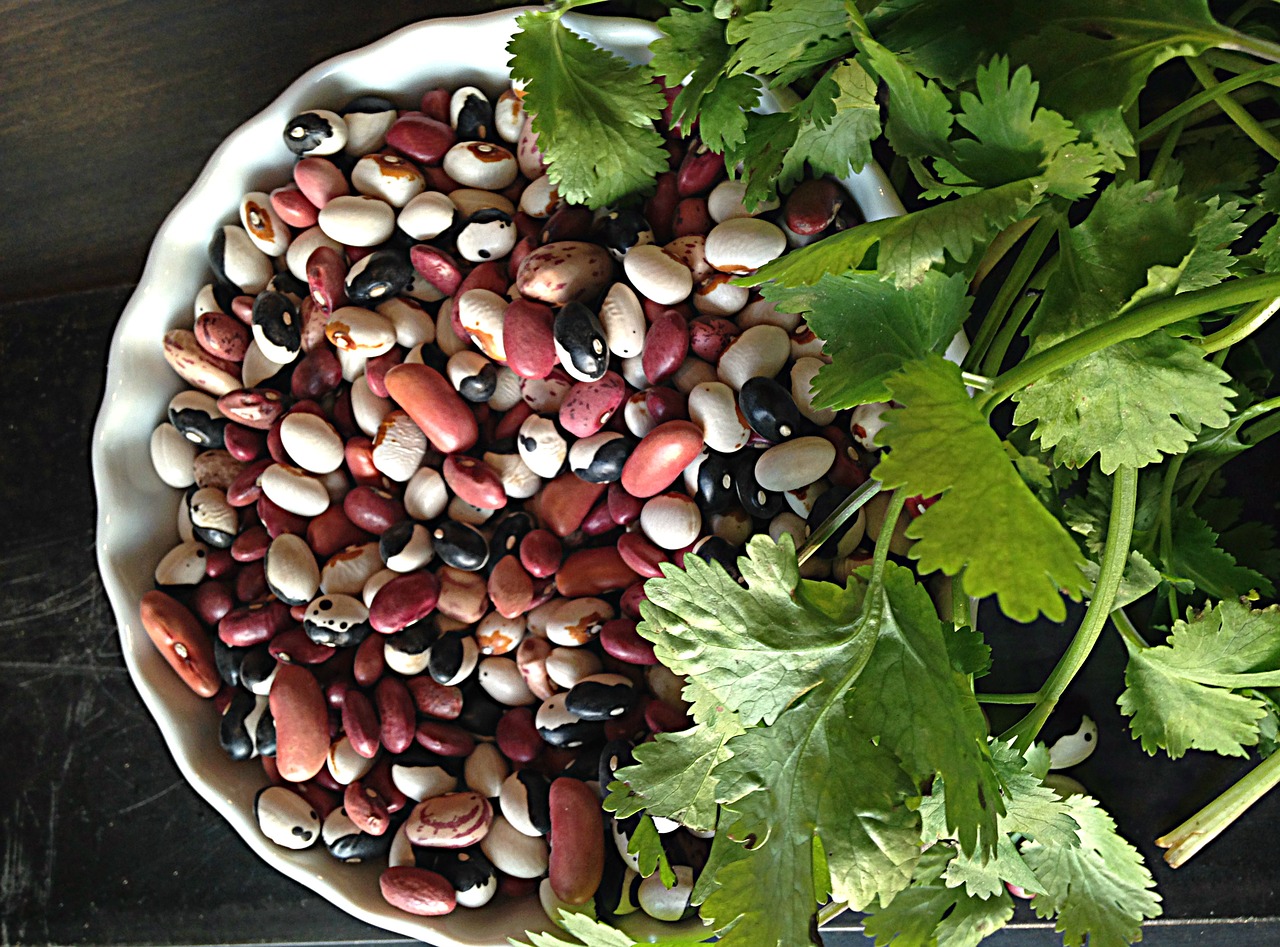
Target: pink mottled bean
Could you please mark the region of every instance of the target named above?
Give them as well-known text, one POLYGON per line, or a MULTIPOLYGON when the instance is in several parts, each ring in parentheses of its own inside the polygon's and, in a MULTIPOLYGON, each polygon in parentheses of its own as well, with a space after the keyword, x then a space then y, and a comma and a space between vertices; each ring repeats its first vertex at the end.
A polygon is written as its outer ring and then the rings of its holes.
POLYGON ((232 362, 241 362, 252 340, 250 330, 238 319, 220 312, 205 312, 195 319, 194 330, 196 338, 201 347, 211 355, 232 362))
POLYGON ((587 437, 598 432, 621 405, 626 393, 627 387, 622 377, 615 372, 609 370, 599 380, 592 382, 576 382, 562 403, 559 412, 560 423, 570 433, 578 437, 587 437))
POLYGON ((652 384, 657 384, 669 378, 684 361, 688 352, 690 340, 687 320, 675 309, 668 309, 651 324, 646 334, 642 359, 644 374, 652 384))
POLYGON ((295 164, 293 172, 294 180, 298 188, 311 204, 318 209, 323 209, 333 198, 350 195, 350 189, 347 181, 341 170, 331 161, 323 157, 304 157, 295 164))
POLYGON ((344 280, 348 269, 346 261, 342 253, 327 245, 321 245, 316 247, 306 261, 305 270, 311 297, 317 304, 331 312, 347 304, 347 294, 344 280))

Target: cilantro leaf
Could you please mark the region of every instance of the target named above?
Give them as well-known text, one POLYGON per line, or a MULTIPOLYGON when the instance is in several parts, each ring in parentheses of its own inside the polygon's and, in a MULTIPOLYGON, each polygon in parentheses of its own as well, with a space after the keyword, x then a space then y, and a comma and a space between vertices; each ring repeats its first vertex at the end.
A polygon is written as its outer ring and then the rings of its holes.
POLYGON ((865 34, 859 34, 854 37, 868 65, 886 84, 889 90, 890 107, 885 136, 896 153, 907 158, 947 156, 951 153, 948 142, 954 120, 949 101, 939 85, 924 78, 901 58, 865 34))
POLYGON ((902 290, 866 271, 824 276, 812 287, 790 288, 767 282, 761 289, 762 295, 782 311, 804 314, 811 329, 826 342, 823 350, 833 361, 819 371, 814 381, 816 406, 839 408, 890 400, 884 380, 910 361, 929 353, 943 354, 967 318, 972 300, 967 294, 967 281, 960 273, 949 277, 931 270, 914 290, 902 290))
POLYGON ((777 193, 799 179, 803 169, 787 164, 787 157, 799 134, 800 123, 794 115, 783 112, 768 114, 751 113, 747 117, 747 131, 743 143, 725 154, 726 164, 731 167, 742 165, 741 177, 746 184, 743 201, 746 206, 753 206, 776 197, 777 193))
POLYGON ((775 86, 786 85, 805 77, 828 62, 853 52, 849 15, 841 5, 825 0, 773 0, 767 9, 747 15, 742 30, 743 40, 733 56, 729 71, 731 75, 752 72, 771 76, 770 83, 775 86))
POLYGON ((559 11, 534 11, 521 14, 516 20, 520 29, 509 42, 512 76, 526 81, 524 107, 533 114, 532 129, 539 135, 539 146, 548 160, 548 173, 563 199, 597 208, 649 187, 657 174, 666 169, 669 156, 653 123, 666 104, 659 87, 648 81, 649 72, 593 45, 561 24, 559 11))
POLYGON ((1240 142, 1229 136, 1216 136, 1201 142, 1197 142, 1178 149, 1176 159, 1169 164, 1163 180, 1177 185, 1181 194, 1193 200, 1205 200, 1215 197, 1226 200, 1247 190, 1257 181, 1261 172, 1255 150, 1240 147, 1240 142))
POLYGON ((951 884, 945 876, 953 851, 947 844, 935 844, 922 855, 911 886, 897 895, 889 904, 876 910, 865 918, 865 931, 878 947, 973 947, 987 936, 1005 925, 1014 916, 1011 897, 1002 889, 999 896, 988 899, 978 898, 951 884))
POLYGON ((1246 228, 1241 221, 1245 211, 1234 201, 1222 204, 1216 196, 1204 202, 1205 213, 1192 230, 1194 244, 1186 259, 1177 289, 1179 293, 1213 286, 1230 277, 1238 259, 1231 251, 1231 247, 1243 234, 1246 228))
POLYGON ((646 877, 657 872, 663 885, 669 888, 675 884, 676 876, 670 864, 659 833, 651 817, 645 814, 640 820, 628 844, 628 853, 636 857, 640 875, 646 877))
POLYGON ((864 69, 853 60, 847 60, 832 68, 815 89, 809 98, 826 99, 835 111, 819 120, 816 115, 801 123, 796 140, 786 158, 787 167, 800 168, 805 161, 814 175, 830 174, 839 177, 858 172, 872 160, 870 144, 880 133, 879 107, 876 101, 876 84, 864 69))
MULTIPOLYGON (((1081 468, 1097 453, 1104 474, 1122 465, 1140 467, 1184 450, 1202 428, 1225 426, 1231 391, 1225 384, 1230 377, 1205 359, 1199 347, 1160 331, 1108 347, 1049 375, 1016 395, 1015 424, 1036 423, 1034 435, 1045 449, 1053 448, 1057 464, 1081 468)), ((1047 283, 1042 300, 1025 334, 1031 338, 1030 355, 1114 317, 1140 292, 1151 292, 1152 267, 1183 267, 1194 246, 1190 233, 1205 211, 1188 201, 1178 200, 1174 190, 1157 191, 1151 181, 1113 185, 1104 191, 1084 222, 1060 235, 1061 263, 1047 283)))
MULTIPOLYGON (((575 941, 568 941, 550 934, 529 932, 525 935, 535 947, 637 947, 637 942, 622 932, 581 912, 561 908, 556 923, 573 937, 575 941)), ((663 937, 659 943, 664 947, 700 947, 704 942, 703 938, 678 936, 674 937, 663 937)), ((508 939, 516 947, 523 947, 514 939, 508 939)))
POLYGON ((1118 834, 1114 821, 1090 796, 1072 795, 1063 800, 1078 827, 1078 845, 1067 846, 1035 841, 1023 845, 1022 856, 1046 890, 1032 898, 1031 906, 1041 918, 1057 916, 1055 929, 1063 933, 1067 947, 1082 947, 1087 937, 1090 947, 1124 947, 1139 938, 1143 920, 1160 915, 1160 896, 1153 891, 1154 882, 1139 853, 1118 834))
POLYGON ((1173 576, 1189 580, 1202 592, 1221 598, 1234 598, 1257 590, 1269 595, 1274 594, 1274 587, 1266 577, 1252 570, 1238 565, 1234 556, 1218 544, 1218 536, 1208 523, 1189 509, 1181 508, 1174 515, 1172 525, 1173 544, 1168 561, 1164 563, 1165 571, 1173 576))
POLYGON ((958 367, 933 354, 888 379, 889 392, 904 408, 888 412, 879 440, 891 449, 872 473, 888 488, 903 488, 912 494, 943 496, 909 526, 907 536, 918 540, 909 553, 923 572, 963 573, 964 591, 977 598, 997 594, 1002 611, 1016 620, 1029 621, 1042 612, 1058 621, 1066 617, 1060 589, 1075 597, 1087 589, 1079 550, 1058 521, 1040 504, 1020 476, 978 406, 968 397, 958 367))
POLYGON ((1118 700, 1122 713, 1133 718, 1131 728, 1149 754, 1162 747, 1174 759, 1195 748, 1230 756, 1247 756, 1244 747, 1258 743, 1259 725, 1267 710, 1262 700, 1232 692, 1238 688, 1280 686, 1280 610, 1251 610, 1240 602, 1226 601, 1190 620, 1176 622, 1167 644, 1142 649, 1125 639, 1130 655, 1125 676, 1127 687, 1118 700))

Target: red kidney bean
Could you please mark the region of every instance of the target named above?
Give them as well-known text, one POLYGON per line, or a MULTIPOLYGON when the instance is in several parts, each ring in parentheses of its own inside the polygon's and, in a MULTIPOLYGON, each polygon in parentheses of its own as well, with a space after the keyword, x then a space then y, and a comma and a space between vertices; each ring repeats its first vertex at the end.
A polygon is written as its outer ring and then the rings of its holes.
POLYGON ((288 782, 280 777, 281 782, 306 799, 322 820, 342 805, 342 796, 340 791, 335 791, 312 780, 294 783, 288 782))
POLYGON ((525 420, 534 413, 533 408, 527 403, 522 400, 506 412, 494 422, 492 434, 493 440, 502 440, 515 437, 525 420))
MULTIPOLYGON (((323 766, 311 780, 318 786, 334 793, 340 800, 345 790, 345 786, 337 781, 329 771, 326 766, 323 766)), ((330 729, 330 739, 332 739, 332 726, 330 729)))
POLYGON ((653 644, 640 636, 636 630, 636 623, 633 619, 619 618, 606 623, 601 629, 599 636, 601 646, 608 655, 628 664, 647 666, 657 663, 653 644))
POLYGON ((586 206, 565 204, 555 211, 543 226, 540 238, 542 245, 560 241, 582 241, 590 239, 594 214, 586 206))
POLYGON ((267 448, 269 456, 277 463, 291 465, 292 461, 283 445, 280 430, 281 419, 277 419, 268 431, 267 436, 267 448))
POLYGON ((718 361, 720 356, 729 345, 740 333, 739 327, 728 319, 714 317, 695 320, 689 324, 689 337, 690 347, 697 356, 713 364, 718 361))
POLYGON ((673 239, 672 225, 676 206, 681 196, 678 190, 678 171, 669 171, 658 175, 654 194, 646 202, 644 208, 645 219, 649 222, 653 230, 656 244, 663 245, 673 239))
POLYGON ((690 421, 669 421, 655 428, 642 439, 624 465, 621 480, 623 488, 633 496, 643 499, 654 496, 669 487, 698 454, 703 445, 702 431, 690 421))
POLYGON ((416 725, 415 738, 418 744, 431 752, 450 757, 464 757, 474 749, 475 740, 467 731, 455 725, 434 720, 423 720, 416 725))
POLYGON ((335 354, 329 348, 317 346, 308 352, 296 363, 291 379, 291 394, 296 398, 319 398, 335 390, 342 381, 341 367, 335 354))
POLYGON ((265 556, 271 540, 265 529, 260 524, 244 530, 237 535, 230 548, 230 555, 238 562, 251 562, 261 559, 265 556))
POLYGON ((686 319, 674 309, 669 309, 651 323, 646 335, 642 357, 643 372, 652 384, 657 384, 668 379, 685 360, 689 346, 689 333, 686 319))
POLYGON ((380 723, 379 739, 389 752, 398 754, 408 749, 414 741, 416 720, 414 699, 408 688, 398 678, 384 677, 378 681, 374 694, 380 723))
POLYGON ((533 580, 516 556, 508 555, 499 560, 490 574, 487 585, 487 593, 496 610, 505 618, 514 618, 525 613, 529 608, 533 598, 533 580))
POLYGON ((604 863, 604 845, 603 818, 598 797, 583 781, 569 777, 559 777, 552 782, 549 795, 550 831, 549 876, 552 889, 559 899, 569 904, 584 904, 593 897, 602 879, 604 863))
POLYGON ((380 740, 381 723, 373 704, 365 694, 357 688, 350 688, 347 692, 341 708, 342 726, 355 752, 364 758, 371 759, 375 757, 381 745, 380 740))
POLYGON ((233 298, 231 308, 232 314, 246 325, 252 324, 252 313, 255 297, 250 295, 242 294, 233 298))
POLYGON ((611 517, 618 526, 626 526, 638 519, 643 506, 641 501, 627 493, 620 483, 614 482, 609 485, 607 492, 607 500, 611 517))
POLYGON ((418 115, 407 114, 402 116, 388 129, 385 143, 415 162, 429 166, 438 166, 445 154, 456 143, 456 136, 449 124, 424 114, 418 115))
POLYGON ((609 512, 607 499, 602 497, 584 519, 579 528, 585 536, 594 538, 612 530, 617 527, 609 512))
POLYGON ((278 600, 242 606, 226 614, 218 623, 218 635, 225 644, 240 647, 248 647, 268 641, 292 624, 288 606, 278 600))
POLYGON ((575 551, 569 556, 556 576, 556 583, 559 594, 568 598, 593 596, 626 588, 639 578, 616 548, 597 547, 575 551))
POLYGON ((482 460, 464 455, 453 454, 445 458, 441 471, 446 483, 453 492, 464 501, 481 509, 496 510, 506 505, 507 499, 500 477, 494 469, 482 460))
POLYGON ((318 559, 325 560, 346 547, 370 541, 372 536, 351 522, 340 505, 331 504, 324 512, 311 520, 307 527, 305 538, 318 559))
POLYGON ((357 647, 353 660, 352 673, 357 684, 364 687, 371 687, 383 677, 386 667, 383 639, 376 635, 367 636, 357 647))
POLYGON ((576 530, 605 489, 605 484, 593 484, 582 480, 572 473, 564 473, 547 483, 536 500, 538 511, 545 525, 558 536, 565 537, 576 530))
POLYGON ((196 586, 192 598, 192 607, 203 623, 214 627, 236 604, 229 586, 224 582, 213 579, 206 579, 196 586))
POLYGON ((443 168, 435 166, 419 167, 426 181, 428 190, 438 191, 445 194, 449 194, 460 188, 459 184, 451 178, 443 168))
POLYGON ((461 690, 454 686, 444 685, 437 682, 428 675, 423 674, 408 679, 404 682, 418 711, 426 716, 441 720, 452 720, 457 718, 462 711, 463 701, 461 690))
POLYGON ((425 365, 403 364, 390 370, 386 376, 386 384, 389 395, 411 417, 437 450, 445 453, 464 452, 474 446, 478 437, 478 429, 474 415, 454 388, 439 372, 425 365))
MULTIPOLYGON (((417 244, 410 249, 411 264, 417 273, 437 290, 448 296, 454 296, 462 282, 463 274, 462 268, 454 258, 445 251, 427 244, 417 244)), ((466 338, 465 334, 459 337, 466 338)))
POLYGON ((398 575, 388 581, 378 590, 369 609, 369 623, 374 630, 386 634, 397 632, 430 615, 436 608, 440 595, 440 582, 434 573, 424 570, 398 575))
POLYGON ((381 798, 386 806, 388 812, 393 814, 404 808, 410 801, 406 795, 396 788, 392 776, 391 768, 392 764, 390 756, 383 756, 376 762, 374 766, 361 781, 366 786, 375 790, 381 798))
POLYGON ((521 563, 534 578, 546 578, 552 576, 560 566, 563 554, 560 539, 553 533, 544 529, 534 529, 521 540, 519 555, 521 563))
POLYGON ((335 648, 313 642, 301 627, 295 625, 280 632, 271 639, 268 651, 283 664, 312 665, 322 664, 334 656, 335 648))
POLYGON ((229 549, 210 548, 206 554, 205 573, 208 578, 229 577, 239 567, 229 549))
POLYGON ((555 349, 553 331, 554 315, 553 310, 545 304, 528 299, 518 299, 509 304, 505 310, 503 326, 504 342, 509 367, 522 378, 539 379, 547 377, 559 362, 555 349))
POLYGON ((640 603, 646 600, 644 589, 644 582, 640 581, 625 589, 618 605, 625 615, 637 619, 641 617, 639 607, 640 603))
POLYGON ((621 405, 626 395, 627 387, 625 381, 615 372, 609 371, 597 381, 575 383, 561 404, 559 411, 560 424, 570 433, 578 437, 587 437, 598 432, 621 405))
POLYGON ((527 764, 535 760, 546 745, 536 730, 534 715, 532 710, 527 706, 508 709, 499 720, 496 730, 496 742, 503 755, 516 764, 527 764))
POLYGON ((689 716, 656 699, 649 699, 645 705, 644 716, 646 725, 652 733, 676 732, 687 729, 694 723, 689 716))
POLYGON ((260 457, 265 449, 265 435, 260 432, 235 423, 229 423, 224 430, 224 441, 225 447, 234 458, 243 462, 250 462, 260 457))
POLYGON ((671 420, 688 420, 687 397, 676 389, 664 387, 651 387, 642 392, 646 409, 656 426, 671 420))
POLYGON ((384 869, 379 880, 380 890, 385 900, 391 905, 410 914, 421 916, 439 916, 451 913, 456 908, 456 892, 448 880, 436 872, 417 867, 404 866, 384 869))
POLYGON ((351 682, 339 678, 327 683, 324 689, 327 706, 340 712, 345 703, 348 693, 354 689, 351 682))
POLYGON ((304 535, 308 526, 308 519, 285 510, 263 495, 258 498, 256 505, 258 517, 272 539, 287 532, 297 535, 304 535))
POLYGON ((346 786, 343 797, 344 808, 347 815, 359 830, 370 835, 380 836, 386 833, 390 825, 390 811, 386 802, 378 791, 363 780, 358 779, 346 786))
POLYGON ((514 282, 520 268, 524 261, 538 246, 536 234, 540 222, 519 211, 515 216, 517 231, 520 236, 508 259, 507 275, 514 282))
POLYGON ((355 526, 376 536, 380 535, 392 526, 404 520, 406 515, 403 503, 396 497, 387 491, 367 485, 360 485, 349 491, 343 499, 343 511, 355 526))
POLYGON ((260 559, 253 562, 245 563, 236 575, 235 582, 237 599, 242 603, 248 604, 262 598, 267 592, 267 587, 264 564, 264 560, 260 559))
POLYGON ((140 620, 143 627, 166 661, 193 692, 203 697, 210 697, 217 693, 221 685, 209 636, 194 614, 176 599, 161 591, 153 590, 143 594, 140 605, 140 620))
POLYGON ((305 604, 290 606, 290 614, 293 620, 300 624, 304 621, 307 605, 305 604))
POLYGON ((351 399, 351 391, 349 385, 342 385, 333 403, 330 420, 343 438, 348 439, 362 435, 359 427, 355 420, 351 399))
MULTIPOLYGON (((227 501, 232 506, 238 508, 254 505, 263 496, 258 481, 261 475, 273 462, 270 458, 263 458, 246 464, 228 487, 226 493, 227 501)), ((235 426, 229 425, 228 430, 235 426)))
MULTIPOLYGON (((472 289, 486 289, 500 296, 505 296, 510 285, 510 281, 506 273, 505 264, 497 261, 485 261, 474 266, 460 284, 455 292, 455 298, 472 289)), ((459 337, 465 339, 466 334, 459 337)))
POLYGON ((680 201, 676 208, 673 220, 672 231, 675 238, 691 235, 699 235, 706 234, 714 225, 709 212, 706 197, 686 197, 680 201))
POLYGON ((797 235, 808 236, 819 234, 831 224, 843 203, 843 190, 833 181, 823 178, 803 181, 788 196, 783 209, 785 225, 797 235))
POLYGON ((373 462, 373 440, 360 434, 347 439, 344 449, 344 461, 348 470, 357 484, 364 486, 380 486, 384 478, 373 462))
POLYGON ((330 747, 328 714, 323 693, 313 674, 305 668, 295 665, 282 664, 277 670, 269 695, 270 709, 275 723, 277 738, 277 764, 282 777, 292 782, 312 779, 324 768, 330 747))
POLYGON ((317 304, 331 312, 347 304, 345 279, 348 269, 347 263, 342 253, 327 245, 319 245, 309 256, 305 265, 306 278, 311 296, 317 304))
POLYGON ((387 371, 403 362, 404 356, 403 350, 398 347, 394 347, 381 355, 367 359, 365 366, 365 378, 370 390, 374 395, 384 398, 388 396, 385 384, 385 375, 387 371))
POLYGON ((269 195, 271 206, 285 223, 297 229, 307 229, 316 225, 318 218, 318 210, 294 184, 274 189, 269 195))
POLYGON ((677 189, 679 196, 683 198, 707 192, 726 175, 724 158, 712 151, 700 141, 691 140, 686 144, 687 150, 678 172, 677 189))

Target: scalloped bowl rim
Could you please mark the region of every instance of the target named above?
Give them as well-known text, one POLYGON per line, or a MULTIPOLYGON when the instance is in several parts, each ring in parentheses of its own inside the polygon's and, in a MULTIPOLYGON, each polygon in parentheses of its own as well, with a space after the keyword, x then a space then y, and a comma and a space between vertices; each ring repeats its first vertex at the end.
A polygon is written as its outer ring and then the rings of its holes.
MULTIPOLYGON (((507 905, 503 911, 458 911, 444 918, 416 918, 388 906, 377 891, 378 865, 342 866, 318 845, 300 853, 284 850, 267 841, 257 827, 251 798, 264 781, 255 767, 230 763, 218 748, 212 705, 191 693, 162 659, 137 621, 140 597, 150 586, 155 561, 176 541, 174 490, 161 483, 150 462, 149 437, 172 395, 184 387, 164 361, 158 338, 168 329, 191 324, 191 299, 209 275, 204 249, 215 222, 233 220, 241 194, 285 183, 291 158, 278 133, 288 118, 309 107, 327 106, 365 91, 381 91, 403 103, 409 89, 468 83, 495 90, 506 80, 506 41, 515 30, 514 18, 532 6, 470 16, 433 19, 408 25, 368 45, 328 59, 304 73, 263 110, 236 129, 217 148, 188 192, 167 216, 150 249, 140 281, 119 319, 109 350, 106 387, 93 434, 92 467, 98 508, 96 546, 100 573, 118 623, 123 654, 130 676, 186 781, 229 822, 246 844, 271 866, 360 920, 382 929, 448 947, 498 947, 524 931, 551 928, 535 897, 507 905), (428 63, 418 50, 435 41, 445 53, 428 63)), ((646 59, 648 44, 661 33, 647 21, 569 14, 572 28, 634 61, 646 59)), ((873 164, 844 181, 868 220, 899 214, 903 209, 882 171, 873 164)), ((632 935, 646 938, 657 932, 640 927, 632 935)))

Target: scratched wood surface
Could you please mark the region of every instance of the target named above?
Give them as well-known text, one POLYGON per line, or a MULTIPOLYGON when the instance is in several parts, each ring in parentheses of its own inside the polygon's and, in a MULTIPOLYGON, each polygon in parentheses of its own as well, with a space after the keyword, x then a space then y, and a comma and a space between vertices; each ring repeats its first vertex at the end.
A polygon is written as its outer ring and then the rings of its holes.
MULTIPOLYGON (((89 439, 104 381, 107 344, 156 226, 195 177, 220 139, 310 65, 421 17, 483 10, 505 4, 464 0, 385 0, 378 4, 161 0, 0 0, 0 393, 0 642, 0 944, 375 944, 401 941, 353 920, 264 866, 182 780, 124 670, 112 616, 95 569, 89 439)), ((1173 923, 1150 927, 1144 943, 1174 947, 1193 944, 1280 944, 1279 878, 1280 796, 1264 801, 1243 824, 1177 874, 1155 865, 1173 923)), ((1068 699, 1074 711, 1094 714, 1102 730, 1101 749, 1077 774, 1106 804, 1153 864, 1159 856, 1149 840, 1221 790, 1241 766, 1207 757, 1173 766, 1146 758, 1128 737, 1114 707, 1119 649, 1109 638, 1068 699)), ((1048 671, 1063 641, 1022 632, 995 644, 1018 651, 1030 675, 1048 671)), ((990 940, 994 947, 1037 947, 1061 942, 1050 931, 1021 925, 990 940)), ((867 944, 855 930, 828 934, 831 947, 867 944)), ((994 689, 1020 690, 1015 682, 995 681, 994 689)))

